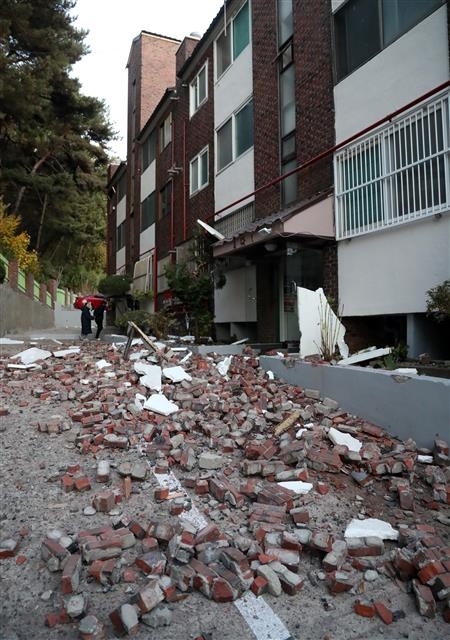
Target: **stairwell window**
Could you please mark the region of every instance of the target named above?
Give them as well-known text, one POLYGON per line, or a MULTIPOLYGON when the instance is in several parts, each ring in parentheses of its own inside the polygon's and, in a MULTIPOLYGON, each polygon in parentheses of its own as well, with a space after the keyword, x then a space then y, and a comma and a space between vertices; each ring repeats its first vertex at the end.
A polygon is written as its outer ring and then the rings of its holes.
POLYGON ((171 141, 172 137, 172 114, 169 114, 166 118, 163 123, 160 127, 160 148, 161 152, 171 141))
POLYGON ((248 45, 250 41, 250 23, 249 2, 246 2, 237 14, 227 26, 216 41, 216 77, 218 78, 225 72, 248 45))
POLYGON ((207 85, 208 69, 207 61, 191 84, 190 87, 190 112, 191 116, 199 109, 201 105, 207 101, 208 95, 207 85))
POLYGON ((125 221, 123 222, 117 226, 116 233, 116 251, 118 251, 124 247, 125 245, 125 221))
POLYGON ((172 183, 170 180, 163 188, 160 192, 159 220, 171 214, 171 210, 172 204, 171 198, 172 194, 172 183))
POLYGON ((217 131, 217 172, 223 169, 234 161, 246 151, 253 146, 253 103, 251 99, 240 109, 233 114, 217 131))
POLYGON ((190 163, 190 195, 193 195, 208 185, 208 162, 209 158, 208 147, 205 147, 190 163))
POLYGON ((144 172, 155 159, 156 157, 156 130, 153 130, 143 143, 142 146, 142 168, 144 172))
POLYGON ((141 204, 141 232, 148 228, 155 222, 156 204, 156 194, 157 193, 153 192, 147 196, 141 204))

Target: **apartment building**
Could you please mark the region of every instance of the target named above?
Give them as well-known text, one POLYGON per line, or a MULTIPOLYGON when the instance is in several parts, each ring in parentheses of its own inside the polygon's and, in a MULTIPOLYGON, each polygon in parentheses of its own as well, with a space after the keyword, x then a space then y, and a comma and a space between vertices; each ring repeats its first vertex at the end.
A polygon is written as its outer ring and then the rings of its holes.
POLYGON ((126 203, 109 218, 111 240, 109 268, 134 273, 136 287, 153 289, 156 309, 172 304, 164 274, 165 265, 186 260, 200 219, 218 231, 212 249, 215 263, 226 276, 226 286, 215 291, 215 324, 218 338, 247 337, 252 341, 293 343, 299 339, 296 287, 322 288, 342 308, 351 348, 405 341, 416 351, 430 350, 436 329, 425 316, 425 291, 449 277, 448 156, 448 87, 442 86, 449 80, 448 15, 446 0, 420 0, 414 4, 403 0, 228 0, 201 39, 193 34, 181 42, 147 33, 150 50, 144 59, 139 38, 133 42, 129 66, 129 119, 134 120, 139 95, 159 70, 160 61, 152 46, 167 43, 165 62, 174 74, 129 128, 127 165, 111 176, 109 190, 127 174, 126 203), (146 73, 130 73, 140 66, 146 73))
POLYGON ((336 235, 338 246, 339 298, 343 308, 344 322, 363 347, 376 340, 380 346, 402 342, 409 346, 409 354, 416 356, 423 352, 450 357, 449 327, 438 324, 426 316, 426 292, 450 277, 449 87, 449 49, 448 6, 445 0, 429 0, 418 2, 395 0, 368 2, 364 0, 333 0, 335 63, 334 93, 336 138, 338 144, 353 136, 358 137, 337 151, 334 158, 336 209, 336 235))

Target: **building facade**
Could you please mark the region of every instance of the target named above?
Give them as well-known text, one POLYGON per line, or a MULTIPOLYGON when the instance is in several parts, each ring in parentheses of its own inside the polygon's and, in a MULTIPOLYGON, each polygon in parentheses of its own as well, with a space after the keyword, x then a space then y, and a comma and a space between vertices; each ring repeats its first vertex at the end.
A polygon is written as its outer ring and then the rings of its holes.
POLYGON ((164 276, 165 265, 188 260, 192 238, 199 230, 198 219, 216 230, 212 251, 215 263, 227 278, 224 288, 215 290, 215 324, 218 338, 246 338, 260 342, 296 343, 299 337, 296 294, 297 285, 313 289, 321 286, 342 312, 352 348, 369 346, 374 341, 408 342, 414 351, 432 348, 430 321, 426 317, 426 291, 450 276, 450 220, 448 214, 448 92, 449 66, 448 9, 445 0, 410 3, 399 0, 287 0, 228 0, 201 39, 193 35, 180 42, 143 32, 133 43, 129 63, 129 120, 127 165, 111 176, 109 189, 127 173, 125 205, 113 212, 110 198, 109 270, 116 273, 124 251, 123 268, 134 275, 136 287, 151 288, 156 295, 152 309, 162 308, 172 300, 164 276), (167 81, 159 82, 160 48, 164 46, 167 81), (143 56, 143 40, 149 48, 143 56))

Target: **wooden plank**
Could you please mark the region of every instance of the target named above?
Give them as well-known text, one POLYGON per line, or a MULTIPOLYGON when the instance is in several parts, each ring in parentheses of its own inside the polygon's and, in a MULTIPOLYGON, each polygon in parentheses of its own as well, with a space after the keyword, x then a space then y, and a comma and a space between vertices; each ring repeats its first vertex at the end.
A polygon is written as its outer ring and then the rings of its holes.
POLYGON ((159 356, 163 359, 167 361, 169 360, 169 357, 157 348, 156 344, 132 321, 128 321, 128 325, 133 329, 133 333, 137 332, 145 343, 159 356))
POLYGON ((124 360, 128 360, 130 350, 134 334, 134 328, 129 326, 127 330, 127 335, 128 337, 123 356, 124 360))
POLYGON ((278 436, 290 428, 300 417, 300 411, 295 411, 290 415, 285 420, 278 424, 274 431, 274 436, 278 436))

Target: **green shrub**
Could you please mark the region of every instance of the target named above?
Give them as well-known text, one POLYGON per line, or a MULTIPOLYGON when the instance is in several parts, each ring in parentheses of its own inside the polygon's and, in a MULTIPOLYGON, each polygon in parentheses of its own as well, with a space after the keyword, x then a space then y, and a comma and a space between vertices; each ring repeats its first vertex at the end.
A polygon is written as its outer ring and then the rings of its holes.
POLYGON ((446 319, 450 318, 450 280, 446 280, 442 284, 428 290, 427 293, 427 312, 432 315, 439 321, 443 321, 446 319))
POLYGON ((123 296, 130 290, 130 286, 132 281, 131 277, 127 275, 110 275, 112 276, 107 276, 100 281, 98 287, 98 291, 103 294, 107 296, 123 296))
POLYGON ((3 262, 1 260, 0 262, 0 284, 4 283, 4 282, 6 278, 6 268, 3 262))

